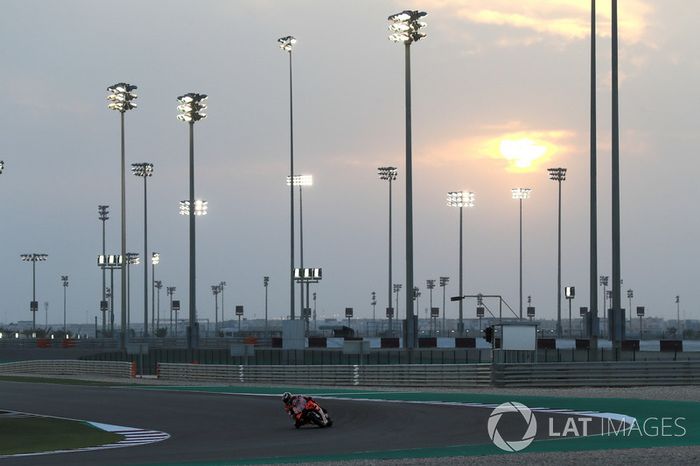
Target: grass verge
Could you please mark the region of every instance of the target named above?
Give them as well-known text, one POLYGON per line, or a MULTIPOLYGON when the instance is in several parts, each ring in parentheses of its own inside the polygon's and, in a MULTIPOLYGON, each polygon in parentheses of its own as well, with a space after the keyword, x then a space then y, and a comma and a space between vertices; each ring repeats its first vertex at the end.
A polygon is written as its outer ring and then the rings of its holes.
POLYGON ((47 451, 66 450, 103 445, 120 441, 122 436, 97 429, 81 421, 66 420, 53 418, 33 417, 23 417, 13 418, 0 418, 0 455, 8 455, 24 453, 35 453, 47 451))

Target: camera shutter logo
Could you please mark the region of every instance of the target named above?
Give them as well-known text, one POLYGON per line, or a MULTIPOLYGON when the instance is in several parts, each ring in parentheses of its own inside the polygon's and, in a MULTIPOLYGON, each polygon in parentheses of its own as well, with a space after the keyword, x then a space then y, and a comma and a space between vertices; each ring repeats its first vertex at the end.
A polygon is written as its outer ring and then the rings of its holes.
POLYGON ((490 415, 487 426, 489 436, 493 443, 499 448, 506 451, 513 452, 520 451, 528 447, 535 437, 537 430, 537 423, 534 415, 528 407, 518 402, 508 402, 500 405, 494 409, 490 415), (497 428, 502 415, 506 413, 520 413, 527 424, 527 429, 523 436, 522 440, 507 441, 503 439, 497 428))

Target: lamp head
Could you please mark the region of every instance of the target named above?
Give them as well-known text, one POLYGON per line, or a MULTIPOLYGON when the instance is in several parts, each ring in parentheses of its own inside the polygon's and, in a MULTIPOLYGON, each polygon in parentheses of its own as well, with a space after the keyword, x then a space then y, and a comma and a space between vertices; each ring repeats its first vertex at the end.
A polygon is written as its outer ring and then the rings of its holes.
POLYGON ((153 171, 154 167, 152 163, 145 162, 143 163, 132 163, 131 166, 132 166, 131 170, 135 176, 144 177, 149 177, 153 175, 153 171))
POLYGON ((292 50, 297 41, 293 36, 284 36, 286 37, 279 38, 278 41, 280 48, 283 50, 291 53, 292 50))
POLYGON ((179 104, 177 108, 180 113, 177 117, 179 120, 189 123, 193 123, 206 118, 207 114, 203 112, 207 109, 206 102, 208 98, 207 94, 189 93, 177 98, 179 104))
POLYGON ((394 14, 388 17, 390 34, 388 38, 394 42, 400 42, 408 45, 425 37, 426 33, 422 31, 427 25, 425 22, 419 20, 428 14, 417 10, 406 10, 402 12, 394 14))
POLYGON ((110 93, 107 97, 108 102, 109 100, 108 108, 118 111, 122 113, 138 107, 134 101, 138 97, 134 92, 137 88, 137 86, 124 83, 118 83, 111 86, 107 89, 110 93))
POLYGON ((392 167, 387 166, 387 167, 378 167, 378 173, 381 180, 385 180, 392 181, 396 180, 398 171, 397 167, 392 167))
POLYGON ((473 192, 457 191, 453 192, 448 192, 447 197, 447 205, 453 207, 474 207, 475 195, 473 192))
POLYGON ((520 200, 528 199, 530 196, 531 188, 513 188, 512 191, 512 198, 515 199, 522 199, 520 200))
POLYGON ((550 180, 562 182, 566 179, 566 173, 567 169, 565 168, 550 168, 548 169, 550 180))

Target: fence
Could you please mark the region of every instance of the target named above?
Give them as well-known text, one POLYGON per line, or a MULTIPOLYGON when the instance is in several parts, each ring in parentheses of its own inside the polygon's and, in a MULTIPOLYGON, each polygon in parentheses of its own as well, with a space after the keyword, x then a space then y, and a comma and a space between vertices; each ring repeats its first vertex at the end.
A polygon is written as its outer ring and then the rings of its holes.
POLYGON ((132 376, 132 364, 127 362, 88 361, 80 360, 30 360, 28 361, 19 361, 0 364, 0 374, 46 375, 87 375, 85 374, 127 378, 132 376))
POLYGON ((469 349, 435 349, 407 351, 403 350, 374 350, 364 354, 344 354, 342 350, 315 349, 295 350, 271 349, 255 349, 255 356, 232 356, 230 349, 198 349, 194 350, 150 348, 148 352, 141 355, 115 351, 83 356, 81 359, 108 361, 128 361, 136 363, 139 374, 156 374, 156 363, 197 363, 209 365, 252 365, 275 366, 302 365, 378 365, 382 366, 408 364, 466 364, 491 362, 491 350, 469 349))
MULTIPOLYGON (((510 363, 436 364, 351 365, 268 365, 159 363, 157 371, 160 379, 184 382, 208 382, 238 384, 252 383, 288 385, 417 387, 482 387, 491 385, 501 387, 545 387, 691 385, 700 384, 700 360, 680 361, 631 361, 576 363, 510 363)), ((123 361, 35 360, 0 364, 0 374, 49 375, 95 375, 127 378, 135 375, 135 364, 123 361)))
POLYGON ((167 380, 227 383, 263 383, 287 385, 360 386, 387 386, 396 387, 409 386, 432 387, 470 387, 489 386, 491 379, 491 364, 437 365, 416 365, 366 366, 362 365, 300 366, 210 365, 160 363, 159 368, 159 378, 167 380))
POLYGON ((601 362, 566 364, 556 363, 542 363, 494 364, 492 370, 492 381, 494 386, 511 387, 570 387, 593 386, 640 386, 663 385, 689 385, 700 384, 700 361, 646 361, 624 362, 601 362))

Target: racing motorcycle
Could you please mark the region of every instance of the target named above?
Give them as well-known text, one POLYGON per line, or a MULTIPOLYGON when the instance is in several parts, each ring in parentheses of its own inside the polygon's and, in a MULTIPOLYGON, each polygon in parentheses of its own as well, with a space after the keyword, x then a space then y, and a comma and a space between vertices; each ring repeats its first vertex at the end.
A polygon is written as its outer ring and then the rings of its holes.
POLYGON ((314 424, 319 427, 332 427, 333 422, 327 411, 323 408, 313 399, 309 398, 306 403, 304 411, 300 413, 296 423, 295 421, 295 427, 298 428, 305 424, 314 424))

